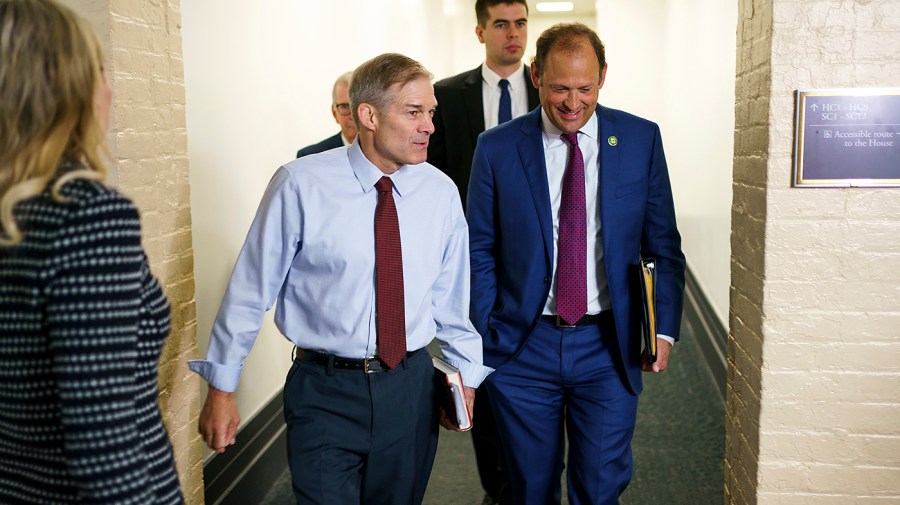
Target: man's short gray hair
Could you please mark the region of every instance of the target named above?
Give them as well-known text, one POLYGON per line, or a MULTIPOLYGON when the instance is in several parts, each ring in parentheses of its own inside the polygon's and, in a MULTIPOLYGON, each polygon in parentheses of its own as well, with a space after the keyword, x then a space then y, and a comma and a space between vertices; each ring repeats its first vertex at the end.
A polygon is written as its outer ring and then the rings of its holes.
POLYGON ((387 53, 376 57, 362 64, 353 72, 349 93, 353 120, 362 131, 357 110, 360 103, 368 103, 379 109, 383 109, 390 104, 393 98, 388 91, 391 87, 398 84, 402 86, 417 79, 424 78, 430 81, 434 76, 421 63, 406 56, 395 53, 387 53))
POLYGON ((332 98, 333 104, 337 103, 336 91, 339 85, 343 84, 349 88, 351 84, 352 80, 352 71, 348 71, 338 77, 333 86, 332 94, 332 98))

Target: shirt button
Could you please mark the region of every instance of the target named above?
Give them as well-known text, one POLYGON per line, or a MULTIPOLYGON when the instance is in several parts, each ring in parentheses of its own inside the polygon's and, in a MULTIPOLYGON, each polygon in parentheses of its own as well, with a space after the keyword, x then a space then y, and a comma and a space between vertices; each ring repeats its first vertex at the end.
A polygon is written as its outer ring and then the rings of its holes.
POLYGON ((546 284, 550 282, 550 280, 549 276, 545 276, 543 280, 544 284, 546 284))

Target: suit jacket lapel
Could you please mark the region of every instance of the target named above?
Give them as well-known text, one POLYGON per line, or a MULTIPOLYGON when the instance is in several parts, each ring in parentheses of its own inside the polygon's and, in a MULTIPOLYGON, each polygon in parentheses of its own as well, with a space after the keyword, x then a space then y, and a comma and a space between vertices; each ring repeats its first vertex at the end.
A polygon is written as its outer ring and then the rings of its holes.
POLYGON ((622 141, 619 127, 605 108, 598 105, 596 111, 598 118, 598 141, 599 199, 601 223, 601 237, 605 251, 608 240, 616 225, 615 189, 622 161, 620 155, 621 149, 611 145, 611 137, 616 137, 616 144, 622 141))
POLYGON ((465 84, 461 90, 468 120, 471 126, 470 131, 472 134, 472 145, 474 146, 479 133, 485 130, 483 106, 482 80, 481 73, 481 66, 480 66, 468 73, 464 81, 465 84))
POLYGON ((539 107, 527 114, 521 128, 523 136, 517 143, 517 149, 536 210, 547 257, 552 262, 552 232, 553 228, 549 192, 549 185, 547 175, 541 126, 541 112, 539 107))

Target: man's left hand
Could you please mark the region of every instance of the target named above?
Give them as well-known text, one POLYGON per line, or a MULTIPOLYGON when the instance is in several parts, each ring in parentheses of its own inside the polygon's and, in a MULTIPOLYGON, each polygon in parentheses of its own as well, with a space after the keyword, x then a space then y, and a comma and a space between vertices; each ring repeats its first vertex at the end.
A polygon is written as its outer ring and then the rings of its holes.
POLYGON ((647 372, 660 373, 666 369, 669 356, 672 346, 668 341, 661 339, 657 339, 657 360, 651 364, 645 351, 642 355, 642 371, 647 372))
MULTIPOLYGON (((440 417, 439 424, 447 430, 460 432, 462 431, 457 424, 455 419, 450 419, 444 409, 440 408, 440 417)), ((464 390, 467 406, 470 414, 474 417, 474 408, 475 388, 464 386, 464 390)))

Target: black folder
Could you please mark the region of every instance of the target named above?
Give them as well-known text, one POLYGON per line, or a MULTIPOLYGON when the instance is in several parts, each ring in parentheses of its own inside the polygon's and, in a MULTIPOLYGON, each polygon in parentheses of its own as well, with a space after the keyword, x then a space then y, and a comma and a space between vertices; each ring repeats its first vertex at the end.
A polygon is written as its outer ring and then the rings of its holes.
POLYGON ((651 363, 656 361, 657 355, 656 301, 655 297, 656 291, 656 263, 655 259, 649 258, 641 258, 640 263, 640 281, 642 297, 643 313, 642 323, 644 344, 644 348, 651 363))

